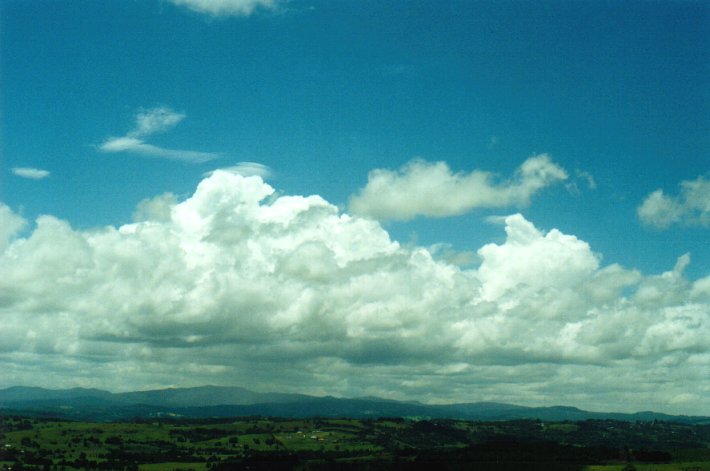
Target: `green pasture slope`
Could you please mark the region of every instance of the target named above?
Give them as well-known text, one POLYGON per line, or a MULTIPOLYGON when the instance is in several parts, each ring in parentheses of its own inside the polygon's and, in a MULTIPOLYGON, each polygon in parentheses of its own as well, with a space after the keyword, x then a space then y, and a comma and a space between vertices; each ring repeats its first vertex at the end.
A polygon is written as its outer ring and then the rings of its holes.
POLYGON ((675 424, 658 422, 634 423, 605 420, 553 423, 528 420, 501 422, 478 422, 454 420, 356 419, 278 419, 256 418, 186 420, 161 419, 110 423, 93 423, 34 417, 0 416, 0 469, 76 470, 97 469, 146 470, 290 469, 301 470, 344 469, 384 469, 423 470, 434 466, 439 470, 523 470, 530 469, 592 471, 710 471, 710 425, 675 424))
POLYGON ((584 471, 710 471, 710 461, 696 461, 694 462, 662 463, 664 464, 654 463, 637 463, 625 464, 603 465, 591 465, 584 468, 584 471))

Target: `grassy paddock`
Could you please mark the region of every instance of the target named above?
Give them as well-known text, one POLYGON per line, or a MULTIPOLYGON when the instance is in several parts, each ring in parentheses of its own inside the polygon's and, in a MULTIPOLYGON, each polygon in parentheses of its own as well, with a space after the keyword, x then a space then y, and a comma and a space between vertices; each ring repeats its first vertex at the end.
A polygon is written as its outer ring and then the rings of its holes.
POLYGON ((196 471, 206 471, 207 469, 206 463, 191 463, 169 462, 163 463, 143 464, 138 467, 139 471, 175 471, 182 470, 189 471, 187 470, 196 471))
MULTIPOLYGON (((634 463, 633 466, 636 471, 710 471, 710 461, 698 461, 696 462, 685 462, 661 464, 638 463, 634 463)), ((591 465, 586 467, 583 471, 620 471, 631 469, 626 467, 627 465, 616 464, 614 465, 591 465)))
POLYGON ((573 463, 575 469, 590 471, 624 471, 626 464, 594 465, 590 463, 619 463, 627 459, 644 459, 632 454, 630 450, 640 450, 667 456, 675 462, 668 464, 633 463, 635 471, 710 471, 710 425, 690 425, 656 422, 583 421, 577 422, 543 423, 539 421, 480 422, 453 420, 357 419, 272 419, 262 418, 182 420, 149 420, 119 423, 91 423, 0 415, 0 468, 21 465, 27 470, 58 469, 137 468, 144 471, 163 470, 185 470, 206 471, 209 464, 252 463, 248 460, 292 459, 304 469, 329 464, 367 468, 403 462, 422 466, 451 462, 455 466, 472 466, 476 469, 486 469, 492 463, 500 470, 518 470, 515 463, 528 462, 553 470, 558 462, 573 463))

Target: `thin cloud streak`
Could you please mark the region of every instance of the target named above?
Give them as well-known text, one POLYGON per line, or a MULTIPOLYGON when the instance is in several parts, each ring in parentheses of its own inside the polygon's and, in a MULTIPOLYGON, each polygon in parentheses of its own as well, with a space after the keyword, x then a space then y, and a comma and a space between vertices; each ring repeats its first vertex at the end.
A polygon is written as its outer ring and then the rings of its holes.
POLYGON ((152 135, 169 131, 187 116, 183 113, 178 113, 167 107, 158 107, 146 110, 140 110, 135 117, 135 127, 123 137, 111 137, 99 146, 99 151, 110 153, 129 152, 147 156, 177 160, 194 163, 200 163, 216 159, 221 155, 217 153, 186 150, 168 149, 146 143, 143 139, 152 135))
POLYGON ((98 148, 104 152, 131 152, 147 156, 177 160, 195 163, 201 163, 219 158, 220 154, 206 152, 168 149, 145 143, 139 139, 127 137, 122 137, 118 138, 110 138, 98 148))
POLYGON ((251 15, 259 9, 270 10, 275 10, 279 4, 283 3, 282 0, 169 0, 175 5, 185 7, 193 11, 215 17, 220 17, 237 16, 246 17, 251 15))
POLYGON ((50 176, 50 172, 46 170, 29 167, 15 167, 11 168, 11 172, 15 175, 24 178, 29 179, 38 180, 46 178, 50 176))
POLYGON ((204 178, 210 177, 217 171, 223 171, 247 177, 250 176, 258 176, 265 180, 269 178, 273 175, 273 171, 268 166, 255 162, 240 162, 233 166, 220 168, 212 171, 206 172, 203 175, 204 178))

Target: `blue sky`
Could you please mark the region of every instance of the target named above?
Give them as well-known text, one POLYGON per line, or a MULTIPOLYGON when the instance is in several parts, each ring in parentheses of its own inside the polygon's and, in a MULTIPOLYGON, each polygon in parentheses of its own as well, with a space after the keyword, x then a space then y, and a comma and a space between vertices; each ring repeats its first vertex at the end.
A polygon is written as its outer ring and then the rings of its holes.
MULTIPOLYGON (((6 167, 29 166, 50 170, 53 177, 39 184, 3 175, 3 200, 13 207, 23 206, 30 220, 40 213, 54 214, 82 227, 126 222, 139 199, 166 191, 189 193, 204 171, 242 161, 257 161, 274 169, 278 189, 291 194, 320 194, 340 206, 367 181, 367 172, 375 168, 398 168, 414 157, 447 162, 454 171, 488 170, 506 177, 528 156, 545 152, 570 172, 583 171, 593 176, 599 191, 590 191, 581 181, 579 195, 569 195, 560 187, 540 195, 527 211, 544 228, 561 227, 579 235, 615 262, 660 272, 687 250, 694 254, 693 274, 703 276, 710 252, 700 241, 707 233, 682 227, 660 233, 642 228, 634 210, 652 190, 676 193, 680 182, 708 172, 709 118, 708 11, 702 2, 549 3, 513 2, 500 5, 489 2, 338 2, 334 5, 290 2, 279 12, 263 12, 247 18, 212 18, 185 11, 166 2, 9 2, 3 8, 3 162, 6 167), (156 142, 220 153, 221 159, 199 165, 99 154, 94 147, 110 136, 127 131, 137 109, 163 105, 188 115, 184 122, 156 142)), ((469 250, 480 243, 482 210, 470 217, 392 226, 399 239, 416 232, 424 243, 450 241, 469 250)))
MULTIPOLYGON (((484 283, 478 287, 487 303, 494 300, 484 275, 494 266, 486 244, 507 248, 517 230, 532 224, 542 235, 563 234, 589 245, 582 266, 595 273, 617 263, 624 274, 642 277, 621 289, 613 302, 585 302, 585 312, 618 311, 676 266, 686 290, 666 308, 700 310, 692 323, 699 334, 710 326, 710 8, 705 1, 544 2, 278 0, 5 1, 0 5, 0 201, 6 205, 6 268, 12 280, 29 261, 17 255, 39 238, 36 220, 41 214, 67 223, 74 236, 87 239, 138 223, 135 208, 142 204, 146 218, 157 217, 149 208, 179 207, 213 169, 230 168, 230 176, 259 174, 280 196, 319 195, 339 212, 374 224, 410 255, 426 249, 435 261, 484 283)), ((536 259, 539 247, 520 260, 521 267, 532 259, 540 271, 528 280, 525 267, 510 274, 500 257, 496 266, 511 279, 521 275, 529 287, 533 278, 555 277, 554 264, 572 262, 552 249, 549 262, 536 259)), ((418 393, 326 382, 312 391, 344 394, 369 393, 410 398, 418 393)), ((708 359, 709 341, 667 348, 700 352, 674 361, 697 373, 699 358, 708 359)), ((565 402, 559 385, 509 399, 527 403, 565 402)), ((653 314, 660 320, 639 329, 637 346, 627 348, 628 361, 645 348, 644 340, 668 320, 669 311, 653 314)), ((358 362, 345 353, 317 357, 324 364, 331 359, 351 374, 358 362)), ((33 382, 39 373, 24 373, 26 367, 9 353, 1 360, 16 365, 15 381, 33 382)), ((132 346, 159 349, 147 332, 130 336, 132 346)), ((558 359, 599 369, 604 361, 566 357, 562 348, 558 359)), ((691 412, 680 391, 667 392, 677 410, 691 412)), ((471 368, 465 347, 446 361, 471 368)), ((662 401, 636 397, 634 404, 672 410, 662 401)), ((153 384, 136 376, 138 387, 185 383, 166 378, 153 384)), ((239 382, 237 365, 218 381, 227 384, 239 382)), ((462 395, 430 393, 430 400, 462 400, 462 395)), ((8 301, 0 313, 19 317, 21 309, 8 301)), ((391 379, 393 358, 376 362, 391 379)), ((88 328, 78 320, 76 344, 81 345, 88 328)), ((403 365, 413 362, 406 347, 397 357, 403 365)), ((617 408, 609 393, 597 406, 617 408)), ((56 358, 81 360, 58 348, 56 358)), ((530 330, 553 328, 545 323, 526 325, 530 330)), ((282 388, 303 391, 296 379, 282 388)), ((61 315, 80 316, 62 303, 61 315)), ((268 390, 274 378, 264 378, 258 386, 268 390)), ((86 383, 64 375, 61 384, 86 383)), ((607 360, 613 364, 625 355, 616 351, 607 360)), ((429 382, 430 392, 445 383, 429 382)))

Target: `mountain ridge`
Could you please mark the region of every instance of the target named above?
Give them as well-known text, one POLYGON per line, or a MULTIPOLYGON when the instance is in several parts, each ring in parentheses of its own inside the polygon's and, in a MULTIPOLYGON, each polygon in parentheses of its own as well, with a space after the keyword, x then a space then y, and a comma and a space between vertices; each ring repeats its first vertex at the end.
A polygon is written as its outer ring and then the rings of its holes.
POLYGON ((592 412, 571 406, 556 406, 536 407, 494 402, 480 402, 449 404, 425 404, 414 401, 400 401, 375 397, 343 398, 287 393, 261 393, 237 386, 203 386, 187 388, 171 388, 115 393, 98 389, 77 388, 65 389, 48 389, 37 387, 15 386, 0 390, 0 413, 7 412, 54 416, 79 420, 124 420, 136 418, 169 417, 204 418, 242 416, 320 417, 343 417, 360 418, 395 417, 429 419, 457 419, 495 421, 520 419, 550 421, 605 419, 628 421, 658 421, 710 424, 710 417, 677 415, 648 411, 630 413, 610 412, 592 412))

